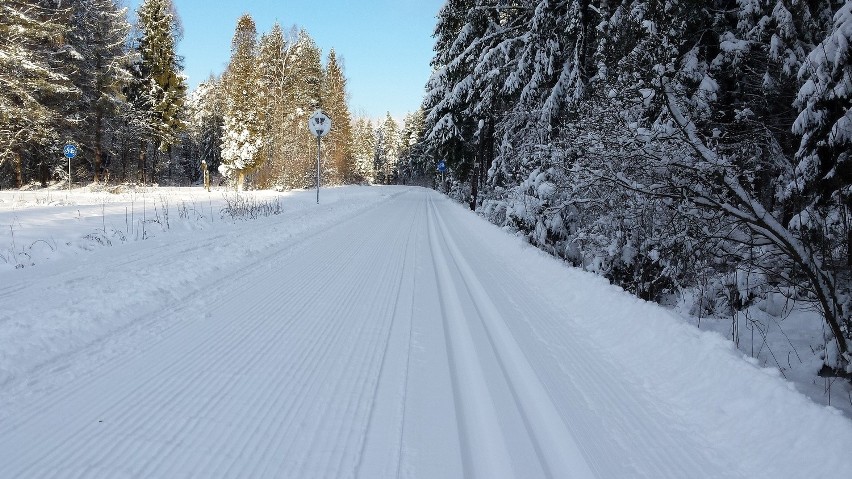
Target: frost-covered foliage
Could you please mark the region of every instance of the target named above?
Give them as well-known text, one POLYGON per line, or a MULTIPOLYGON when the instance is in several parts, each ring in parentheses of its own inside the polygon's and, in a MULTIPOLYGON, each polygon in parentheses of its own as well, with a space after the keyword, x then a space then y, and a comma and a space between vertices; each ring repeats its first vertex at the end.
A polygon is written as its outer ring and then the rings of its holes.
POLYGON ((177 142, 177 136, 185 127, 183 108, 186 97, 186 79, 182 72, 181 61, 176 52, 176 45, 182 30, 171 0, 144 0, 137 11, 140 36, 136 47, 138 58, 136 67, 140 83, 140 102, 146 113, 146 120, 153 135, 153 141, 160 151, 166 151, 177 142))
POLYGON ((261 100, 259 73, 256 67, 257 61, 257 33, 254 21, 248 14, 243 14, 238 21, 231 48, 231 60, 223 79, 225 98, 225 109, 223 118, 222 153, 222 162, 217 169, 223 176, 234 179, 238 190, 242 189, 246 174, 258 168, 264 160, 262 154, 263 140, 261 134, 262 125, 259 105, 261 100))
MULTIPOLYGON (((699 297, 695 311, 722 313, 741 308, 774 290, 816 303, 826 320, 827 341, 843 354, 852 338, 852 305, 846 303, 850 277, 840 266, 849 260, 849 145, 850 68, 848 62, 852 17, 848 3, 834 0, 803 2, 756 0, 697 2, 688 0, 558 1, 509 2, 481 0, 446 3, 438 18, 433 74, 424 100, 425 130, 419 149, 425 159, 447 158, 452 166, 449 192, 498 224, 521 232, 534 244, 579 266, 597 272, 644 298, 665 302, 678 294, 699 297)), ((850 360, 835 355, 832 366, 844 366, 850 360)))

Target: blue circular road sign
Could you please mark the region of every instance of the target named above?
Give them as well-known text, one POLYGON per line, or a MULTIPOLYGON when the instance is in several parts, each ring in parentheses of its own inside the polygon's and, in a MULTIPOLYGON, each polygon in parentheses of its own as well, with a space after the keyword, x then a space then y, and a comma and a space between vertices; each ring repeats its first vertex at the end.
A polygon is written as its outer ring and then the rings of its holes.
POLYGON ((445 163, 444 161, 440 161, 437 166, 438 171, 443 172, 445 172, 447 168, 445 163))
POLYGON ((77 149, 75 145, 71 144, 67 144, 64 146, 63 153, 64 151, 64 156, 70 159, 75 157, 77 153, 77 149))

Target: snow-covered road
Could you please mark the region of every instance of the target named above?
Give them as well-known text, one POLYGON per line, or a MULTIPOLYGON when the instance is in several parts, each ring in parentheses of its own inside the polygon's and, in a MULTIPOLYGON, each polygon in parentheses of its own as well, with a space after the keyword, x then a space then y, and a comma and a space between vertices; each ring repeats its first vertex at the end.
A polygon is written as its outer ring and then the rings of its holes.
MULTIPOLYGON (((656 306, 635 299, 593 275, 572 270, 498 230, 437 193, 419 188, 393 188, 333 207, 316 206, 304 229, 280 235, 286 215, 219 231, 200 240, 191 235, 161 244, 145 244, 68 264, 75 267, 4 274, 0 288, 0 343, 9 346, 0 368, 0 477, 61 477, 492 478, 666 478, 851 477, 852 423, 834 410, 815 405, 772 372, 745 361, 722 338, 695 330, 656 306), (75 324, 95 324, 96 334, 65 351, 39 354, 38 330, 8 326, 31 317, 75 324), (246 254, 190 273, 190 264, 224 244, 243 246, 246 254), (93 285, 123 297, 109 302, 89 291, 93 285), (96 322, 66 319, 96 314, 96 322)), ((53 341, 63 336, 44 325, 53 341)))

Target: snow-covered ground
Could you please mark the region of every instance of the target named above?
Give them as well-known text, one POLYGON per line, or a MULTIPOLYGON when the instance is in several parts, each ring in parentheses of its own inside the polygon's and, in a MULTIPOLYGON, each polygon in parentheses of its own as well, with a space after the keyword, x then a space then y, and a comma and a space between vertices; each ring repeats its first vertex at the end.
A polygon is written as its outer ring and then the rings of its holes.
POLYGON ((775 369, 746 358, 718 334, 697 329, 669 311, 630 296, 597 276, 568 268, 433 191, 401 187, 348 187, 324 190, 320 206, 311 192, 244 194, 276 209, 277 214, 252 220, 223 219, 224 193, 181 188, 114 193, 0 192, 0 284, 0 477, 488 477, 711 478, 852 477, 852 422, 838 410, 813 403, 775 369))

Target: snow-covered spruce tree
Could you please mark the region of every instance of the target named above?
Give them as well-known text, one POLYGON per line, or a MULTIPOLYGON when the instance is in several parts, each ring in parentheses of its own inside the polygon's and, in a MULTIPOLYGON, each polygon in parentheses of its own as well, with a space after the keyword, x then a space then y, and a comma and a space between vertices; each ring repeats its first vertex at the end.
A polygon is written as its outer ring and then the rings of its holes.
POLYGON ((114 0, 79 0, 71 3, 72 13, 68 42, 75 52, 73 71, 71 75, 74 84, 81 94, 75 103, 79 124, 75 138, 79 145, 93 152, 93 162, 91 166, 96 183, 104 171, 104 157, 110 158, 116 153, 110 146, 112 142, 105 141, 119 126, 124 98, 122 90, 131 80, 131 74, 128 69, 129 59, 126 43, 130 27, 126 19, 126 9, 120 8, 114 0))
POLYGON ((450 177, 463 181, 469 177, 472 169, 473 146, 469 141, 472 137, 476 126, 472 124, 473 119, 466 116, 469 79, 474 67, 472 49, 479 44, 477 35, 483 32, 476 32, 466 28, 468 13, 476 11, 476 2, 472 0, 448 0, 438 14, 438 20, 434 34, 435 42, 435 55, 432 61, 433 73, 427 83, 423 108, 426 116, 425 125, 426 134, 424 139, 426 155, 437 160, 445 160, 450 170, 450 177))
POLYGON ((181 70, 180 60, 175 51, 176 44, 180 37, 181 31, 179 20, 171 0, 144 0, 137 11, 137 26, 138 36, 135 47, 136 55, 132 70, 135 76, 131 97, 137 108, 142 111, 139 119, 147 124, 142 125, 142 146, 140 150, 140 178, 145 181, 146 157, 149 146, 156 146, 149 176, 152 182, 156 180, 158 152, 166 152, 171 158, 171 149, 185 125, 183 109, 186 95, 186 82, 181 70))
MULTIPOLYGON (((292 90, 292 131, 292 152, 290 158, 292 162, 289 166, 290 173, 288 177, 289 187, 298 188, 309 187, 315 185, 316 153, 316 140, 307 128, 307 120, 315 110, 323 106, 323 72, 320 50, 315 42, 305 30, 300 30, 292 46, 289 73, 293 77, 292 90)), ((329 163, 324 159, 323 164, 329 163)))
POLYGON ((421 141, 424 131, 424 115, 422 110, 418 110, 405 116, 402 129, 400 133, 399 154, 399 161, 400 181, 404 184, 411 184, 426 185, 431 183, 434 166, 431 162, 427 162, 421 148, 421 141))
POLYGON ((223 76, 223 84, 226 103, 223 117, 222 160, 218 170, 222 175, 233 179, 237 190, 243 190, 246 175, 262 164, 263 152, 262 121, 260 117, 260 83, 256 66, 257 52, 257 33, 254 21, 249 14, 244 14, 238 20, 231 46, 231 59, 227 69, 223 76))
MULTIPOLYGON (((761 184, 757 170, 760 161, 746 149, 725 143, 725 127, 714 119, 714 105, 723 89, 714 77, 707 53, 713 51, 697 25, 713 24, 687 2, 666 2, 664 10, 654 2, 635 2, 623 13, 624 29, 635 41, 618 43, 624 52, 618 86, 625 104, 622 120, 633 132, 633 137, 616 149, 610 148, 612 161, 606 163, 605 176, 622 187, 672 201, 679 215, 701 225, 710 237, 719 240, 721 251, 741 259, 747 258, 750 266, 773 277, 779 284, 805 288, 818 304, 842 354, 848 354, 848 319, 840 305, 840 291, 835 277, 824 265, 824 255, 808 238, 785 226, 780 209, 761 202, 761 184), (628 161, 642 166, 627 171, 628 161), (749 256, 745 250, 758 252, 749 256)), ((825 361, 846 362, 839 356, 829 357, 825 361)))
MULTIPOLYGON (((26 160, 30 155, 41 153, 41 179, 46 182, 48 170, 44 157, 49 156, 58 157, 61 139, 59 129, 64 123, 64 113, 58 102, 51 99, 62 98, 66 102, 77 93, 67 75, 55 69, 53 61, 65 48, 62 38, 64 27, 62 23, 68 10, 42 7, 36 2, 7 0, 0 3, 0 173, 9 165, 14 172, 14 184, 20 188, 26 181, 26 160)), ((0 185, 7 183, 0 178, 0 185)))
POLYGON ((326 114, 332 119, 333 129, 325 139, 325 146, 329 163, 328 168, 332 173, 330 178, 323 181, 339 184, 350 181, 353 173, 352 154, 352 140, 351 117, 346 98, 346 79, 343 72, 343 68, 334 49, 330 49, 326 63, 323 99, 323 108, 326 114))
MULTIPOLYGON (((813 262, 823 269, 831 268, 831 264, 852 264, 852 231, 849 226, 849 209, 852 205, 852 46, 852 4, 846 2, 837 9, 832 27, 823 40, 812 50, 799 70, 799 76, 804 82, 794 102, 800 112, 791 129, 802 138, 795 156, 796 164, 782 195, 795 201, 791 226, 820 246, 821 256, 814 255, 813 262)), ((852 339, 852 303, 848 295, 848 286, 841 297, 836 291, 842 287, 842 270, 832 275, 825 275, 823 288, 835 290, 829 301, 823 301, 830 312, 826 318, 836 317, 836 324, 829 322, 840 352, 846 354, 846 360, 852 373, 852 357, 849 343, 852 339)), ((838 362, 827 362, 834 367, 838 362)))
MULTIPOLYGON (((628 192, 615 192, 611 185, 596 184, 595 179, 575 173, 574 168, 580 159, 590 168, 605 160, 596 152, 607 137, 618 137, 622 131, 608 98, 601 97, 598 84, 606 80, 605 48, 601 38, 607 31, 608 23, 599 12, 608 11, 608 2, 560 2, 542 0, 525 9, 517 9, 504 21, 507 29, 502 38, 482 55, 476 71, 490 72, 488 77, 500 85, 498 94, 491 96, 484 86, 475 89, 482 98, 492 98, 490 109, 497 112, 493 128, 486 126, 483 156, 496 153, 491 162, 481 212, 495 223, 520 229, 533 244, 569 260, 576 265, 592 269, 643 296, 655 296, 663 288, 638 285, 634 277, 644 277, 648 271, 631 270, 630 265, 648 263, 649 255, 658 256, 655 245, 629 229, 638 222, 645 221, 644 230, 652 231, 650 217, 663 224, 663 219, 640 210, 645 201, 628 192), (495 135, 499 142, 489 146, 488 135, 495 135), (635 208, 628 211, 614 209, 614 205, 635 208), (514 21, 524 28, 512 29, 514 21)), ((481 101, 473 106, 487 112, 481 101)))
POLYGON ((188 131, 196 150, 198 163, 204 160, 210 172, 218 171, 221 160, 221 149, 224 119, 224 109, 225 101, 221 81, 212 75, 207 81, 203 82, 193 91, 188 100, 188 131))
POLYGON ((376 148, 376 142, 375 129, 372 123, 368 118, 360 117, 355 120, 353 127, 353 138, 354 176, 353 180, 362 183, 371 183, 375 182, 374 160, 376 148))
POLYGON ((376 163, 377 181, 383 184, 392 184, 396 183, 398 174, 397 168, 399 159, 400 145, 400 137, 399 126, 395 119, 387 112, 385 118, 378 128, 376 139, 376 163))
POLYGON ((259 43, 257 66, 259 73, 261 96, 260 100, 264 142, 265 160, 254 175, 255 185, 266 188, 271 187, 282 188, 286 186, 283 178, 286 173, 285 162, 287 148, 288 120, 293 114, 290 110, 293 80, 288 70, 288 44, 283 31, 277 22, 268 33, 262 34, 259 43))
POLYGON ((834 25, 825 38, 812 50, 799 70, 799 77, 804 81, 795 102, 800 112, 793 126, 793 131, 802 138, 796 155, 797 163, 794 179, 788 189, 796 194, 806 193, 820 201, 843 200, 849 204, 850 196, 849 186, 852 181, 852 113, 852 57, 852 5, 847 2, 839 9, 834 17, 834 25), (844 198, 831 198, 838 194, 844 198))

